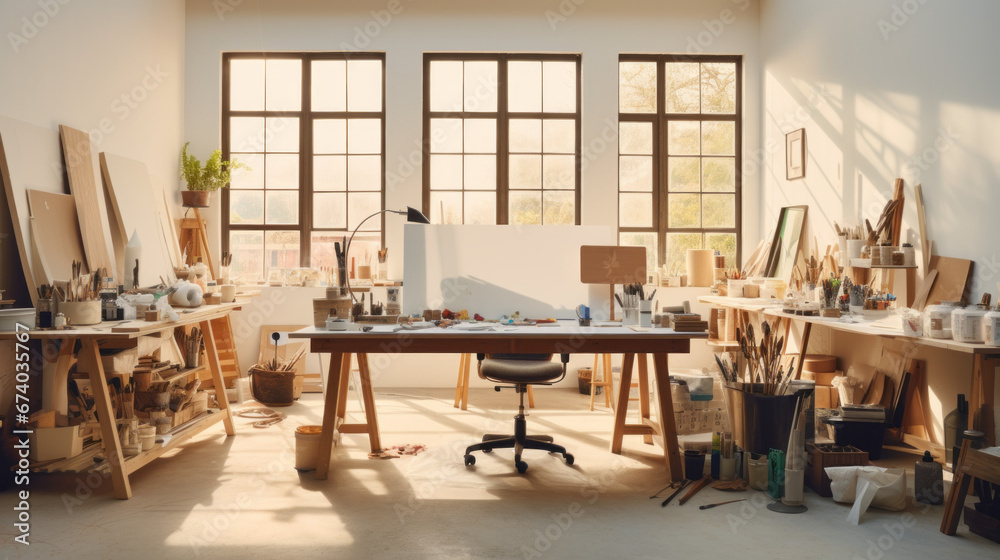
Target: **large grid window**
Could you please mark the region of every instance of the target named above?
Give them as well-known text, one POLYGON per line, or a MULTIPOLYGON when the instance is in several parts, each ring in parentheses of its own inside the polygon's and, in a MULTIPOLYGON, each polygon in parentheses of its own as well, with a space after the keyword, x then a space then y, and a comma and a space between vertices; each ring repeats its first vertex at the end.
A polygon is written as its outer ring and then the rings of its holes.
POLYGON ((741 213, 741 170, 742 81, 741 56, 619 55, 619 240, 622 245, 641 245, 647 247, 649 266, 666 265, 668 271, 682 271, 687 249, 716 249, 727 258, 727 266, 739 266, 741 213))
MULTIPOLYGON (((235 172, 229 189, 223 192, 223 249, 234 254, 232 275, 243 275, 246 280, 265 277, 269 270, 306 267, 336 267, 333 243, 353 231, 364 218, 384 207, 384 53, 226 53, 223 57, 223 155, 248 164, 252 170, 235 172)), ((382 245, 382 219, 373 219, 365 223, 352 245, 352 255, 364 250, 373 255, 369 243, 382 245)))
POLYGON ((423 209, 433 223, 458 224, 578 224, 580 220, 580 55, 569 54, 426 53, 424 59, 424 141, 423 209))

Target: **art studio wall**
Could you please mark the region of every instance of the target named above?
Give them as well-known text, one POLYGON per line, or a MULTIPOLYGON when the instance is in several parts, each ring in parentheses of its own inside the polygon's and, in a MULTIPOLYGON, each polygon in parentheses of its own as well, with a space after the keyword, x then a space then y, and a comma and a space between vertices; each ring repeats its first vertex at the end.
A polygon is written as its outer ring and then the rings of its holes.
MULTIPOLYGON (((834 238, 833 222, 853 225, 868 217, 874 223, 892 192, 894 178, 902 177, 906 182, 903 240, 920 246, 913 185, 921 183, 926 206, 927 232, 938 255, 974 260, 972 298, 977 302, 983 290, 997 294, 1000 271, 995 210, 1000 199, 997 185, 1000 174, 1000 99, 995 94, 1000 85, 994 57, 1000 46, 994 27, 1000 16, 1000 3, 984 0, 933 2, 922 0, 846 0, 837 3, 794 0, 762 0, 760 11, 761 63, 762 74, 761 153, 746 152, 747 170, 762 169, 761 235, 768 235, 782 206, 809 204, 809 225, 822 244, 834 238), (806 129, 808 148, 805 179, 785 180, 785 134, 800 128, 806 129)), ((967 391, 971 360, 924 350, 918 357, 927 359, 932 391, 930 407, 937 424, 955 405, 955 394, 967 391)), ((852 337, 840 337, 834 351, 841 358, 878 360, 852 337)))
MULTIPOLYGON (((187 1, 185 134, 196 154, 220 145, 221 51, 320 51, 365 50, 386 52, 387 86, 386 174, 396 183, 386 191, 386 208, 421 207, 421 178, 419 162, 422 133, 422 54, 426 51, 529 51, 582 53, 582 224, 617 226, 617 56, 623 52, 745 54, 745 105, 748 116, 744 129, 745 150, 757 151, 759 135, 758 121, 752 117, 759 106, 758 11, 757 0, 647 0, 624 2, 585 2, 581 0, 514 0, 502 2, 464 2, 425 0, 419 2, 294 0, 277 3, 248 0, 241 2, 187 1), (395 15, 386 9, 392 3, 395 15)), ((744 243, 751 251, 757 242, 759 173, 744 178, 744 222, 748 235, 744 243)), ((402 246, 402 220, 386 219, 386 237, 389 248, 402 246)), ((219 208, 212 208, 209 233, 218 248, 219 208)), ((389 259, 390 276, 401 277, 402 259, 389 259)))

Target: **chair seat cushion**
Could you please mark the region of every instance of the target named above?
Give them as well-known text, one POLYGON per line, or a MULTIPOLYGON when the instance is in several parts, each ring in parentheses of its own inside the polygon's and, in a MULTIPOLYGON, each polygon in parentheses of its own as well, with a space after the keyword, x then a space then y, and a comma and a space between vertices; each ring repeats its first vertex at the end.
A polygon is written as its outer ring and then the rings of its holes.
POLYGON ((481 372, 482 376, 495 381, 506 383, 543 383, 559 378, 563 372, 562 363, 550 361, 531 361, 520 359, 484 359, 481 365, 481 372))

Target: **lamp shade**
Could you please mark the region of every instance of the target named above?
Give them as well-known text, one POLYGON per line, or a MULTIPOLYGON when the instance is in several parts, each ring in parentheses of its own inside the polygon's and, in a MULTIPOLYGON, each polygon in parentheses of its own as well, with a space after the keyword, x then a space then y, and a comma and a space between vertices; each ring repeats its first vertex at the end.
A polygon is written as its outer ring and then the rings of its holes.
POLYGON ((430 221, 423 213, 416 209, 408 206, 406 210, 406 216, 408 222, 430 224, 430 221))

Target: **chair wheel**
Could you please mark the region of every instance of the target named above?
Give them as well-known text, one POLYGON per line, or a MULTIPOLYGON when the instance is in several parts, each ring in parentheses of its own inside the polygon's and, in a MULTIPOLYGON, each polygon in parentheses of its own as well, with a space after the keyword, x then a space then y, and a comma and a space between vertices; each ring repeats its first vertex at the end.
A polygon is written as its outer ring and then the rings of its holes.
POLYGON ((480 451, 483 451, 485 453, 492 453, 493 449, 491 448, 485 448, 480 451))
POLYGON ((520 474, 522 474, 527 470, 528 466, 529 465, 525 462, 521 461, 517 461, 515 464, 517 469, 520 474))
POLYGON ((564 455, 564 459, 565 459, 567 465, 573 465, 575 460, 573 455, 568 453, 564 455))
POLYGON ((472 454, 468 454, 464 456, 464 462, 465 466, 471 466, 475 465, 476 461, 475 456, 471 455, 472 454))

